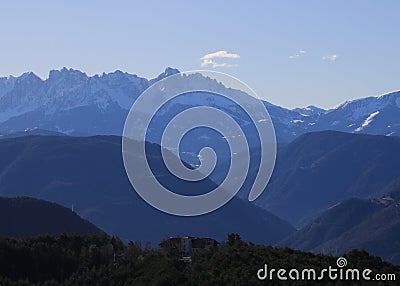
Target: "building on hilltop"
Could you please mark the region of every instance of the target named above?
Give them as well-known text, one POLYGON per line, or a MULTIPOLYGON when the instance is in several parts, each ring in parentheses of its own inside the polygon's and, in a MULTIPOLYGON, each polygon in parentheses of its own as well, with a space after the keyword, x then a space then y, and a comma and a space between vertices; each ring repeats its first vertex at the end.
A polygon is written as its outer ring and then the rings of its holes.
POLYGON ((170 252, 175 252, 183 258, 190 259, 193 252, 198 250, 205 249, 211 249, 218 246, 219 243, 214 239, 210 238, 197 238, 189 236, 183 237, 172 237, 164 240, 159 244, 160 248, 170 252))

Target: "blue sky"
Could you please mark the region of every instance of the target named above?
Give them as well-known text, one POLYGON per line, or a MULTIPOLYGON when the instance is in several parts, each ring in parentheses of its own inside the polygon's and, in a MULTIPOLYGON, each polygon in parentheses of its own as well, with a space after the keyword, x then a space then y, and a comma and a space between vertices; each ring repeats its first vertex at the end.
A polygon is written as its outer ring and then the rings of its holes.
POLYGON ((247 83, 263 98, 273 103, 292 108, 311 104, 328 108, 346 100, 373 95, 400 89, 400 1, 206 1, 115 1, 96 1, 8 1, 1 4, 0 15, 1 35, 0 76, 18 75, 26 71, 33 71, 43 78, 47 77, 49 70, 67 67, 79 69, 91 75, 118 69, 146 77, 154 77, 168 66, 176 67, 181 70, 210 69, 228 73, 247 83), (220 51, 226 51, 223 57, 203 56, 220 51))

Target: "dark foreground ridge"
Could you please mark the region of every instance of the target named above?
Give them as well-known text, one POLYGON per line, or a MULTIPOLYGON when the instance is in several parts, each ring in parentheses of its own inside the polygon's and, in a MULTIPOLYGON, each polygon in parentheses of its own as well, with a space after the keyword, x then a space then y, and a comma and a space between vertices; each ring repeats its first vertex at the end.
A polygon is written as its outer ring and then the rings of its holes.
MULTIPOLYGON (((261 280, 257 279, 257 271, 267 263, 269 269, 288 269, 295 268, 299 270, 313 268, 317 271, 330 266, 336 268, 336 257, 297 251, 287 248, 277 248, 252 244, 243 242, 237 234, 230 234, 227 241, 214 246, 201 248, 191 254, 191 262, 186 262, 181 259, 181 254, 168 247, 154 249, 147 246, 143 247, 138 243, 130 242, 126 245, 118 238, 105 235, 82 236, 61 234, 57 236, 42 236, 34 238, 12 239, 4 238, 0 239, 0 285, 6 285, 10 286, 19 285, 49 286, 56 285, 117 285, 121 286, 128 285, 267 285, 273 282, 273 285, 289 285, 294 283, 277 280, 276 275, 273 281, 261 280)), ((398 279, 400 274, 400 267, 383 261, 378 257, 374 257, 365 252, 353 250, 344 256, 348 262, 347 268, 371 269, 373 273, 393 273, 398 279)), ((347 285, 340 281, 331 281, 326 279, 322 281, 296 281, 294 285, 347 285)), ((351 285, 369 285, 362 281, 356 282, 352 281, 351 285)))
POLYGON ((26 197, 8 198, 0 197, 0 236, 7 237, 27 237, 45 234, 49 234, 56 235, 63 232, 68 233, 76 233, 81 235, 92 234, 100 234, 104 232, 91 223, 83 219, 72 210, 64 207, 57 204, 33 198, 26 197))

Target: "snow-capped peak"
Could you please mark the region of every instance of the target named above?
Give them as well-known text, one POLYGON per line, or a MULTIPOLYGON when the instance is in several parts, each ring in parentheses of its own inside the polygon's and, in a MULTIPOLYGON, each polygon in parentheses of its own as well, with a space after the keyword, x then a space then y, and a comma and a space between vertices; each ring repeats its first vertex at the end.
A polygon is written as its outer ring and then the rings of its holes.
POLYGON ((400 96, 400 90, 396 90, 394 91, 388 92, 378 95, 374 96, 379 99, 383 98, 392 97, 396 97, 400 96))
POLYGON ((360 118, 366 116, 384 108, 392 106, 393 107, 400 107, 400 91, 395 91, 397 92, 392 92, 377 96, 372 96, 365 98, 357 99, 345 102, 341 104, 333 109, 329 110, 329 112, 334 112, 337 110, 344 110, 350 115, 352 119, 360 118))

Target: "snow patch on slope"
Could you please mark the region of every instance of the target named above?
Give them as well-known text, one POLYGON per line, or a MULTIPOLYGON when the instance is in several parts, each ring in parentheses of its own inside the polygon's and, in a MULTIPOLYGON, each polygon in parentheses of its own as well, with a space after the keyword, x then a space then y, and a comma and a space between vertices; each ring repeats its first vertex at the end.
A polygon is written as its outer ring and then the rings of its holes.
POLYGON ((377 111, 375 112, 370 114, 364 122, 363 122, 361 126, 356 129, 355 128, 355 132, 359 132, 369 125, 373 120, 374 118, 375 117, 381 112, 377 111))

